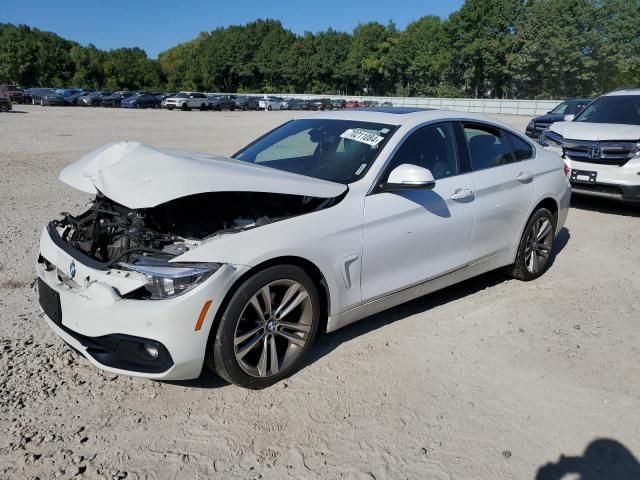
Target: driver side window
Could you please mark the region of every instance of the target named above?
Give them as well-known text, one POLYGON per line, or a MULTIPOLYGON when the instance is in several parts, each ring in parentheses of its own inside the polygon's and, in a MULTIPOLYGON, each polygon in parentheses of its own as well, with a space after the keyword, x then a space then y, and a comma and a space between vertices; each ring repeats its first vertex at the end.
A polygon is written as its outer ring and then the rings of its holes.
POLYGON ((388 176, 394 168, 402 164, 410 164, 419 166, 430 170, 435 180, 458 175, 460 171, 460 165, 454 128, 452 123, 447 122, 427 126, 419 129, 406 138, 394 156, 387 170, 386 176, 388 176))

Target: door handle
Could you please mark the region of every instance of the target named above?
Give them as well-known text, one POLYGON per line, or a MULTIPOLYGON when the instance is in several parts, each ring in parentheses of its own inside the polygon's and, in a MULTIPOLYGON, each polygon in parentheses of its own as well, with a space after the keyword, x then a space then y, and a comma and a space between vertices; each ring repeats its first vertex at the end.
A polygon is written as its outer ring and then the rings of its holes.
POLYGON ((530 172, 522 172, 517 176, 517 180, 523 183, 525 183, 529 182, 534 179, 534 175, 530 172))
POLYGON ((474 196, 474 191, 470 189, 466 188, 462 188, 464 189, 458 189, 449 197, 453 200, 457 200, 455 201, 461 200, 472 199, 474 196))

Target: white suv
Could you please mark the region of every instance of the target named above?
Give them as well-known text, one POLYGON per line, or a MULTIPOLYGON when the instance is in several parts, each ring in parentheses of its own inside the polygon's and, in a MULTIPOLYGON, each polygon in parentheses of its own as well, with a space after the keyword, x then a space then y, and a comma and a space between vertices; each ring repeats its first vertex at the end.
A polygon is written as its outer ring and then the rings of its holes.
POLYGON ((197 108, 201 110, 207 110, 208 104, 207 96, 202 93, 196 92, 181 92, 172 97, 165 99, 164 104, 168 110, 172 110, 175 108, 179 108, 186 111, 190 110, 192 108, 197 108))
POLYGON ((640 202, 640 89, 628 89, 611 92, 599 97, 574 118, 570 115, 564 117, 566 121, 554 123, 540 135, 539 143, 546 148, 558 152, 572 172, 570 177, 573 192, 617 199, 632 202, 640 202))

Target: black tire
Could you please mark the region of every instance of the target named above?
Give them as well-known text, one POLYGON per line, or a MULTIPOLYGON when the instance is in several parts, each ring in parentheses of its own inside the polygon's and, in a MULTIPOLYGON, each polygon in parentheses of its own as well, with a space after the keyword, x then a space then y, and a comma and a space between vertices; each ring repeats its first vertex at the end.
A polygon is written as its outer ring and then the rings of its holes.
POLYGON ((202 103, 199 109, 201 110, 199 111, 203 111, 207 110, 207 106, 203 103, 202 103))
POLYGON ((184 111, 189 111, 190 109, 188 105, 186 104, 188 103, 183 103, 181 107, 181 110, 184 111))
POLYGON ((8 105, 7 105, 3 103, 4 104, 0 104, 0 112, 8 112, 8 105))
POLYGON ((138 103, 136 103, 134 108, 136 109, 140 109, 141 107, 142 106, 138 103))
POLYGON ((546 272, 550 265, 550 258, 552 254, 553 242, 555 235, 557 221, 554 215, 546 208, 540 208, 532 214, 525 228, 519 244, 515 262, 504 269, 509 277, 523 281, 530 281, 538 278, 546 272), (551 225, 549 244, 545 262, 537 271, 531 271, 526 262, 527 250, 532 233, 532 229, 534 229, 536 224, 544 220, 548 220, 551 225))
POLYGON ((270 105, 268 105, 267 109, 268 111, 272 111, 272 106, 270 105))
POLYGON ((320 300, 317 288, 306 272, 299 267, 291 265, 278 265, 263 270, 250 277, 242 283, 229 302, 222 316, 216 332, 212 331, 209 338, 208 354, 206 360, 207 366, 228 382, 250 389, 260 389, 268 387, 282 379, 289 376, 299 368, 313 343, 320 323, 320 300), (241 368, 235 355, 234 344, 235 333, 242 313, 249 300, 266 285, 279 280, 291 280, 301 285, 308 293, 312 308, 312 317, 311 326, 306 342, 295 359, 290 365, 271 376, 259 377, 250 375, 241 368))

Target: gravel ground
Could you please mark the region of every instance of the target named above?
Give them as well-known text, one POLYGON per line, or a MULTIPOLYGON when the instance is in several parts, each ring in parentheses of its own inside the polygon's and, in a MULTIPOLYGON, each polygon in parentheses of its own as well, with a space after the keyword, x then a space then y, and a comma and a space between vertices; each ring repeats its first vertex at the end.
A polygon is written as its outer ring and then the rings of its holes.
MULTIPOLYGON (((292 378, 264 391, 248 391, 228 385, 209 373, 194 382, 162 383, 104 374, 65 346, 42 322, 35 292, 30 288, 41 227, 62 210, 78 211, 89 198, 57 181, 59 169, 106 142, 129 139, 161 146, 230 154, 257 135, 298 114, 285 112, 171 112, 16 106, 15 113, 0 115, 0 432, 0 478, 227 479, 339 478, 346 479, 559 479, 574 471, 584 478, 640 478, 640 468, 632 455, 640 453, 640 347, 638 332, 640 277, 640 208, 576 198, 567 224, 555 244, 558 252, 550 271, 536 282, 522 283, 491 273, 375 316, 330 335, 320 335, 307 366, 292 378)), ((528 118, 504 117, 506 121, 523 130, 528 118)))

